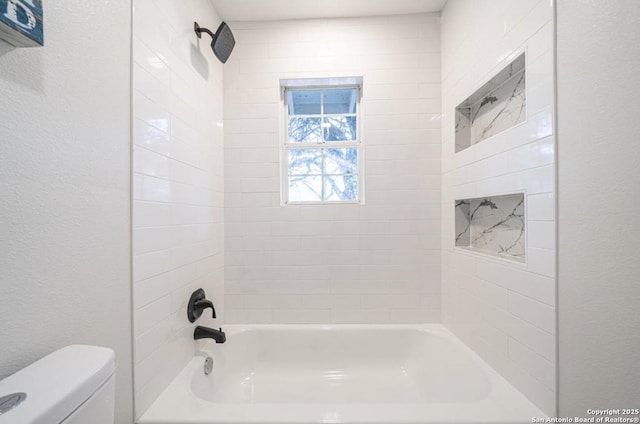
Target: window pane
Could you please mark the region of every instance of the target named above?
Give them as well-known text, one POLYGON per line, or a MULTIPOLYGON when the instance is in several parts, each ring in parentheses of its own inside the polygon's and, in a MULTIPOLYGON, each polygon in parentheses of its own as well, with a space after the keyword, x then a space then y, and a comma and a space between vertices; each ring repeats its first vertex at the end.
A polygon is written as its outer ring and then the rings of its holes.
POLYGON ((321 123, 321 118, 297 118, 289 118, 288 126, 289 140, 291 142, 322 142, 321 123))
POLYGON ((302 175, 315 174, 317 175, 322 173, 322 149, 297 149, 288 151, 288 175, 302 175))
POLYGON ((325 141, 353 141, 357 139, 356 135, 356 117, 328 117, 324 119, 323 127, 324 131, 324 137, 325 141))
POLYGON ((289 115, 319 115, 321 112, 321 102, 320 98, 321 92, 317 90, 293 90, 288 92, 288 105, 289 115))
POLYGON ((346 148, 344 149, 324 149, 325 159, 324 165, 325 167, 325 174, 357 174, 357 148, 346 148))
POLYGON ((289 176, 289 193, 288 200, 292 202, 317 201, 322 201, 322 176, 289 176))
POLYGON ((326 90, 323 92, 324 110, 324 114, 355 114, 356 112, 357 91, 354 87, 353 89, 342 89, 326 90))
POLYGON ((342 176, 329 176, 325 177, 325 201, 353 201, 357 200, 357 177, 353 175, 344 175, 342 176))

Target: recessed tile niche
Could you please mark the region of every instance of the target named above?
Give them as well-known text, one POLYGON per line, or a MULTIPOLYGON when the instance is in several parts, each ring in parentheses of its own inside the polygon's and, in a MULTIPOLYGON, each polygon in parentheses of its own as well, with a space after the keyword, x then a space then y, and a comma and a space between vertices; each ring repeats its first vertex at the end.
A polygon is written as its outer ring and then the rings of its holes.
POLYGON ((523 192, 508 195, 456 200, 455 205, 455 247, 462 248, 519 262, 525 262, 525 219, 524 196, 523 192))
POLYGON ((457 153, 492 136, 521 123, 526 119, 526 84, 525 53, 523 53, 457 107, 455 114, 455 149, 457 153))

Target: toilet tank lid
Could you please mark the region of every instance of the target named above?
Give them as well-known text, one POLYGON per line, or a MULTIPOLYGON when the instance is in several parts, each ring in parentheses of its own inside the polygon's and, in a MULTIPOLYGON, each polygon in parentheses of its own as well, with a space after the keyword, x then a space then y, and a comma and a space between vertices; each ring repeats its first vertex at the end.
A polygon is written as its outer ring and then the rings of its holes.
POLYGON ((59 423, 74 411, 110 379, 116 369, 114 350, 104 347, 80 345, 71 345, 54 352, 8 377, 0 382, 0 397, 18 392, 24 392, 27 396, 23 403, 0 416, 0 424, 11 423, 59 423))

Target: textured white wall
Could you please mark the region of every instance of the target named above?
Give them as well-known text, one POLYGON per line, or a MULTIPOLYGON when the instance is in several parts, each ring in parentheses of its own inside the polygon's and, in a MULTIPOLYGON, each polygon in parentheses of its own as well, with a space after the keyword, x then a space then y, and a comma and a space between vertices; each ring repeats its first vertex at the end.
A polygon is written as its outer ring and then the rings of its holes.
MULTIPOLYGON (((194 355, 196 344, 193 339, 194 324, 189 323, 186 316, 186 305, 191 293, 199 287, 203 287, 216 307, 219 323, 223 317, 224 272, 222 84, 222 65, 212 53, 208 35, 198 40, 193 30, 193 21, 214 31, 221 22, 209 1, 134 0, 133 77, 133 283, 136 416, 141 415, 157 396, 194 355)), ((219 325, 210 318, 210 310, 197 323, 212 326, 219 325)))
POLYGON ((442 14, 443 136, 442 156, 443 178, 442 241, 443 323, 546 413, 555 415, 556 364, 555 337, 555 233, 553 103, 553 10, 549 0, 449 0, 442 14), (455 246, 454 200, 515 192, 526 192, 526 265, 459 250, 455 246), (527 51, 527 122, 496 135, 454 155, 454 108, 523 51, 527 51))
POLYGON ((0 257, 0 379, 57 349, 72 343, 97 344, 115 349, 118 361, 116 419, 118 424, 130 424, 132 420, 130 242, 130 41, 131 5, 129 1, 84 2, 60 0, 45 3, 45 48, 15 49, 0 45, 0 88, 2 108, 0 115, 0 242, 2 253, 0 257))
POLYGON ((226 315, 228 322, 257 323, 343 323, 440 322, 440 18, 423 14, 390 17, 246 23, 230 23, 239 44, 224 70, 225 159, 226 315), (281 142, 279 78, 364 76, 363 103, 366 205, 280 206, 279 160, 281 142))
POLYGON ((638 185, 640 181, 640 145, 638 141, 640 122, 637 118, 640 57, 640 8, 635 0, 599 1, 576 1, 558 0, 557 5, 558 103, 559 231, 559 411, 561 416, 584 416, 587 408, 637 408, 640 392, 640 318, 638 310, 640 295, 640 265, 636 246, 640 235, 640 201, 638 185))

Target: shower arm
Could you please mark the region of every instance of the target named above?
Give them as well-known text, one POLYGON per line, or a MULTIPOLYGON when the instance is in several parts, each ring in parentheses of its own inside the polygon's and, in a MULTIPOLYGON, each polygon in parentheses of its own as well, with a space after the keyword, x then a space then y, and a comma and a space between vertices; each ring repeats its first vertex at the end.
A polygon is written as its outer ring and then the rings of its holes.
POLYGON ((199 39, 202 37, 202 32, 204 32, 208 34, 213 38, 211 39, 215 39, 215 34, 208 29, 206 28, 201 28, 197 22, 194 22, 194 30, 196 34, 199 39))

